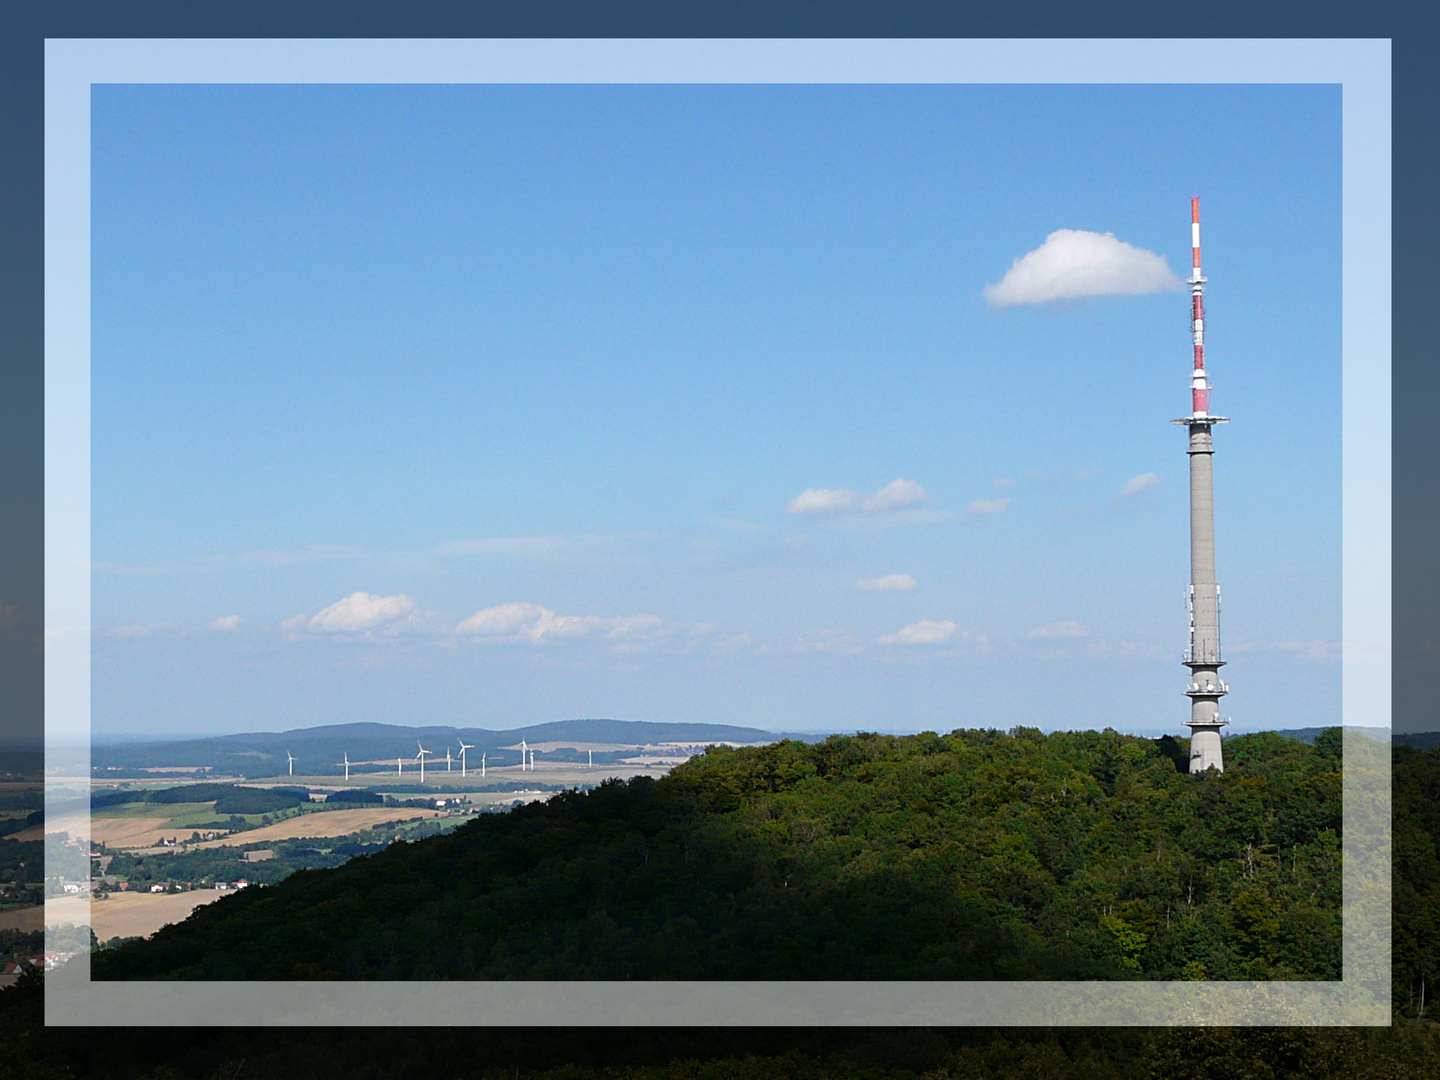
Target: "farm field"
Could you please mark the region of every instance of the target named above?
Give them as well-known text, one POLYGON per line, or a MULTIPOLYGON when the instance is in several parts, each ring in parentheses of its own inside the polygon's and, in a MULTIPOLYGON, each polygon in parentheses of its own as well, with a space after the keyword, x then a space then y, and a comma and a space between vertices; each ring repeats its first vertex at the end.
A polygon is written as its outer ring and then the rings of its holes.
MULTIPOLYGON (((101 843, 117 848, 143 848, 157 844, 162 836, 172 836, 181 828, 191 831, 196 827, 189 824, 180 824, 176 816, 155 816, 153 806, 147 806, 151 813, 143 816, 137 815, 94 816, 88 823, 84 814, 72 814, 57 818, 43 829, 48 832, 65 832, 74 837, 83 836, 88 827, 90 843, 101 843)), ((15 839, 41 839, 39 832, 33 838, 27 835, 31 830, 15 834, 15 839)))
POLYGON ((166 802, 150 803, 144 802, 123 804, 104 808, 95 812, 95 816, 111 819, 162 817, 176 828, 215 827, 217 823, 223 825, 226 816, 215 813, 213 799, 206 801, 172 803, 166 802))
POLYGON ((42 904, 30 907, 18 908, 0 912, 0 930, 19 930, 31 932, 43 929, 44 923, 45 908, 42 904))
POLYGON ((198 907, 231 894, 213 889, 198 889, 175 894, 112 893, 108 899, 89 903, 84 899, 68 897, 50 900, 48 907, 49 923, 56 925, 84 925, 88 919, 98 941, 104 942, 114 937, 148 937, 167 924, 183 921, 198 907))
POLYGON ((414 808, 392 807, 364 807, 305 814, 256 829, 248 830, 215 840, 189 845, 193 849, 205 849, 291 839, 331 837, 345 836, 389 822, 404 821, 441 816, 442 811, 414 808))
MULTIPOLYGON (((38 826, 13 835, 13 839, 41 839, 44 831, 83 836, 88 828, 90 843, 102 843, 111 848, 145 851, 157 848, 162 838, 186 839, 194 830, 225 830, 228 820, 215 814, 212 803, 157 804, 140 803, 99 810, 87 822, 83 812, 58 817, 43 830, 38 826)), ((436 816, 440 811, 407 807, 366 807, 329 810, 315 806, 303 815, 192 846, 206 848, 275 840, 343 836, 388 822, 407 821, 436 816)), ((473 805, 485 807, 546 799, 552 793, 537 791, 497 792, 465 791, 458 787, 434 792, 439 795, 465 794, 473 805)), ((542 784, 546 780, 527 772, 526 776, 542 784)), ((260 815, 244 815, 252 823, 260 815)))

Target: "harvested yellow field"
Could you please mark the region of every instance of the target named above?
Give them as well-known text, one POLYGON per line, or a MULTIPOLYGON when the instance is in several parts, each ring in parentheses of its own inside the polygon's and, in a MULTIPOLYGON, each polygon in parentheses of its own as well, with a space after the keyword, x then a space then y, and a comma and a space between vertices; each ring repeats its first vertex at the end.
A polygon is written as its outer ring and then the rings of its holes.
POLYGON ((46 907, 46 920, 53 925, 84 925, 88 920, 98 940, 102 942, 114 937, 148 937, 165 925, 183 921, 197 908, 233 893, 208 888, 174 894, 112 893, 107 900, 89 902, 87 913, 85 899, 77 897, 50 900, 46 907))
MULTIPOLYGON (((88 821, 90 843, 103 843, 116 848, 148 847, 157 844, 161 837, 177 836, 182 839, 187 838, 192 829, 178 830, 167 817, 105 817, 95 816, 88 821)), ((65 832, 74 837, 86 835, 87 825, 85 815, 69 815, 56 819, 44 827, 45 832, 65 832)))
POLYGON ((113 847, 142 847, 157 844, 162 836, 183 838, 188 834, 178 831, 169 818, 160 817, 144 817, 140 818, 118 819, 96 818, 91 821, 91 843, 103 843, 113 847))
POLYGON ((388 822, 405 821, 438 816, 442 812, 427 809, 392 807, 362 807, 350 809, 311 813, 259 828, 240 832, 215 840, 189 846, 196 848, 248 845, 252 843, 292 839, 341 837, 388 822))

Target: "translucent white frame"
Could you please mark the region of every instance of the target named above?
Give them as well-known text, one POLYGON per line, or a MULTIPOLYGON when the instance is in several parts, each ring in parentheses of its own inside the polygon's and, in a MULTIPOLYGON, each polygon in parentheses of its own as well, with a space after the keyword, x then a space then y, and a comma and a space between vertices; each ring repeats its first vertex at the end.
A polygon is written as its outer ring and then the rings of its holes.
MULTIPOLYGON (((1343 715, 1345 726, 1342 982, 90 982, 87 955, 57 970, 46 989, 47 1025, 745 1025, 1384 1025, 1390 1023, 1390 403, 1391 53, 1389 40, 236 40, 49 40, 45 50, 46 678, 46 764, 64 759, 77 778, 89 776, 90 644, 90 88, 95 83, 730 83, 965 84, 1326 83, 1343 87, 1343 715)), ((76 791, 47 770, 47 804, 76 791)))

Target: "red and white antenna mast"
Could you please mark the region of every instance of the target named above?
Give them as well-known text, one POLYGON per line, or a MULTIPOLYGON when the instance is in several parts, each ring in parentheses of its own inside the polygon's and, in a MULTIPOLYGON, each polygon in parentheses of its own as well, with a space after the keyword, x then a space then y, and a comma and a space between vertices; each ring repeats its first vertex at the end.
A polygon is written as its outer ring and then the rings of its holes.
POLYGON ((1204 357, 1204 304, 1203 293, 1206 280, 1202 275, 1201 266, 1199 207, 1199 197, 1192 197, 1192 249, 1193 253, 1192 274, 1189 280, 1192 293, 1192 323, 1194 366, 1192 380, 1192 414, 1196 417, 1207 417, 1209 413, 1210 391, 1204 357))
POLYGON ((1192 273, 1191 277, 1193 358, 1191 415, 1173 422, 1188 427, 1188 452, 1190 465, 1191 583, 1186 597, 1190 616, 1190 643, 1183 662, 1192 672, 1185 693, 1191 702, 1191 718, 1184 723, 1191 728, 1190 772, 1224 771, 1221 729, 1229 723, 1219 715, 1220 701, 1229 691, 1218 670, 1222 667, 1219 626, 1220 592, 1216 579, 1214 517, 1213 452, 1212 427, 1228 421, 1210 413, 1211 388, 1205 366, 1204 345, 1204 277, 1201 270, 1199 198, 1192 198, 1192 273))

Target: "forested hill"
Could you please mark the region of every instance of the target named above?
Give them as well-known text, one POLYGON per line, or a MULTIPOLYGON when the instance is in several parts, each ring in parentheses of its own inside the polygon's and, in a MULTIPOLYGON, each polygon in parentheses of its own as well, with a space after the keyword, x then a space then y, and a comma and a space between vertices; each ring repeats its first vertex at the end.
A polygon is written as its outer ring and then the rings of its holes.
POLYGON ((1019 730, 898 737, 867 735, 709 751, 660 780, 641 778, 478 819, 446 836, 393 847, 331 870, 299 872, 278 885, 246 889, 143 941, 94 955, 96 978, 587 979, 1335 979, 1340 977, 1340 790, 1338 729, 1310 745, 1268 733, 1226 740, 1227 772, 1203 777, 1184 775, 1185 743, 1092 732, 1050 734, 1019 730))
POLYGON ((1397 733, 1392 735, 1391 742, 1397 745, 1407 745, 1421 750, 1440 748, 1440 732, 1425 732, 1423 733, 1397 733))

